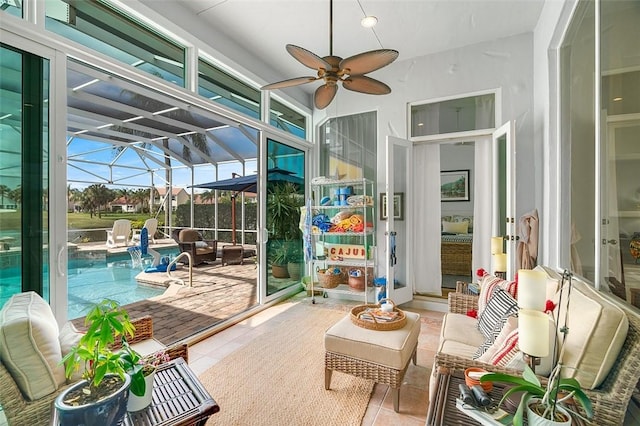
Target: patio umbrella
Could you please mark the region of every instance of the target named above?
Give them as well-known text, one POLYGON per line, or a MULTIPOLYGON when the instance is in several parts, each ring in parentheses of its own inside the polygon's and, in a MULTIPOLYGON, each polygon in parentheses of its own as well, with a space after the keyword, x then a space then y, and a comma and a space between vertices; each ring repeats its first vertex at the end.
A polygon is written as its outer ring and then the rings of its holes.
MULTIPOLYGON (((257 175, 244 176, 196 185, 191 186, 194 188, 201 188, 223 190, 235 192, 232 196, 232 243, 236 245, 235 201, 236 203, 236 196, 238 192, 246 192, 257 193, 257 175)), ((274 183, 289 182, 301 186, 304 184, 303 178, 296 176, 290 171, 276 167, 267 170, 267 178, 269 183, 274 183)))

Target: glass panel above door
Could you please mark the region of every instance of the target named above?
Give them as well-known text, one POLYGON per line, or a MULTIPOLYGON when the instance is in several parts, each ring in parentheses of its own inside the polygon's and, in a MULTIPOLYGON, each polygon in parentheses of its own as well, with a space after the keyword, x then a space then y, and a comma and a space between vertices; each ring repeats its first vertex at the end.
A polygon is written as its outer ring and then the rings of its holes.
POLYGON ((459 132, 483 129, 491 129, 495 127, 495 94, 490 94, 454 99, 439 102, 411 105, 411 137, 416 137, 459 132))

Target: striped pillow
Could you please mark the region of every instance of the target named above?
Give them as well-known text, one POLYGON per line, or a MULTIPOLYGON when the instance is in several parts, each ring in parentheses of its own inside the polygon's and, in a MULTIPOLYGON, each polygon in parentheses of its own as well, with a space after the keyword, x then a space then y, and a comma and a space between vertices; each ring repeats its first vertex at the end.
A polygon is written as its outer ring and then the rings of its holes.
POLYGON ((517 301, 506 291, 498 287, 494 292, 488 303, 483 311, 479 316, 477 327, 487 339, 491 339, 492 344, 501 330, 504 323, 509 316, 516 315, 518 310, 517 301))
POLYGON ((503 325, 501 323, 501 330, 499 330, 494 342, 489 339, 487 339, 478 349, 472 358, 485 363, 490 363, 492 358, 495 354, 502 346, 507 336, 515 330, 517 333, 518 325, 518 320, 517 316, 510 316, 505 321, 503 325))
POLYGON ((480 292, 478 302, 478 315, 482 315, 484 310, 496 289, 501 289, 505 290, 515 299, 517 299, 517 281, 508 281, 490 274, 486 274, 480 280, 480 292))

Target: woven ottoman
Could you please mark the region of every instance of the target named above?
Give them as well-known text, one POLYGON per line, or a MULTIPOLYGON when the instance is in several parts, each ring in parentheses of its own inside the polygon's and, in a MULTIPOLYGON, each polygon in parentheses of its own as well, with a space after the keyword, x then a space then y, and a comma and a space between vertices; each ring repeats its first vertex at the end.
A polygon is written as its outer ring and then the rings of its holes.
POLYGON ((334 370, 388 385, 392 388, 394 411, 399 412, 399 389, 411 358, 416 365, 416 353, 418 338, 420 331, 420 314, 404 311, 408 322, 402 329, 387 331, 379 331, 362 328, 351 321, 350 314, 328 329, 325 334, 325 389, 330 389, 331 377, 334 370))

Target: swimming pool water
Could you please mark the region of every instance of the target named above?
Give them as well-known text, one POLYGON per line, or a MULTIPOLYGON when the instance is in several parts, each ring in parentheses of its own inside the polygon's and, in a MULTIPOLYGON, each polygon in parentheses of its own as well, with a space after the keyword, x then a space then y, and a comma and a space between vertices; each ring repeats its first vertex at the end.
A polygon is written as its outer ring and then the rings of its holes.
MULTIPOLYGON (((164 290, 138 284, 134 277, 141 272, 142 268, 132 268, 131 256, 127 255, 114 257, 109 256, 106 261, 88 260, 69 260, 67 280, 68 292, 68 307, 67 311, 68 319, 73 319, 85 316, 89 309, 96 303, 106 298, 116 300, 119 304, 124 305, 147 299, 162 294, 164 290)), ((0 308, 14 294, 20 291, 20 269, 13 271, 3 271, 0 289, 0 308)), ((178 254, 167 252, 163 255, 178 254)))

